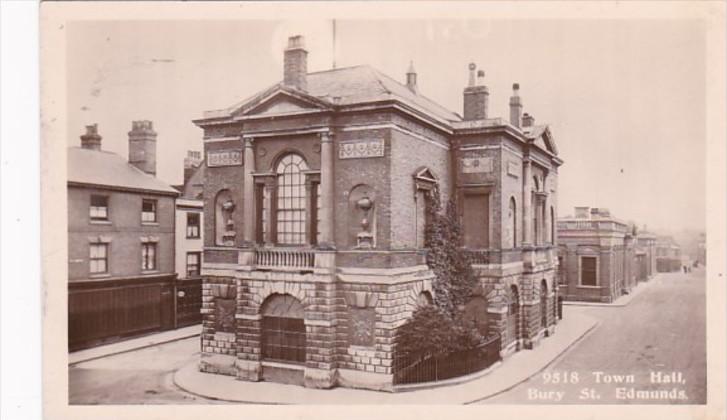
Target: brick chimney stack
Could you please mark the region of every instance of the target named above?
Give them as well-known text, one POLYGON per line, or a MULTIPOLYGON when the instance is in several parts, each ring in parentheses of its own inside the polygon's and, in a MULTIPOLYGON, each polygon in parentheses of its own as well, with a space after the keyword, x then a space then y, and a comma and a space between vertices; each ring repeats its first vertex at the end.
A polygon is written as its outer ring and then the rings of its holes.
POLYGON ((129 163, 141 170, 152 175, 156 175, 156 140, 157 134, 153 129, 152 121, 142 120, 144 121, 132 121, 132 130, 128 133, 129 137, 129 163))
POLYGON ((510 98, 509 107, 510 105, 510 124, 516 127, 520 128, 521 124, 522 112, 523 107, 521 101, 519 94, 519 84, 514 82, 513 86, 513 94, 510 98))
POLYGON ((589 219, 590 217, 589 207, 575 207, 575 217, 581 219, 589 219))
POLYGON ((534 118, 531 114, 525 113, 522 117, 522 127, 530 127, 534 126, 535 122, 534 118))
POLYGON ((284 85, 303 91, 307 90, 307 51, 304 45, 304 39, 302 35, 297 35, 288 38, 288 45, 284 52, 284 85))
POLYGON ((81 145, 83 149, 97 150, 101 150, 101 141, 102 137, 98 134, 97 123, 92 125, 87 125, 85 134, 80 136, 81 140, 81 145))
POLYGON ((414 94, 418 93, 417 80, 417 74, 415 70, 413 65, 413 61, 410 61, 410 65, 406 75, 406 85, 414 94))
POLYGON ((195 151, 189 150, 184 160, 184 184, 186 184, 202 161, 200 151, 195 151))
POLYGON ((465 120, 482 120, 487 118, 489 92, 486 86, 484 86, 484 70, 477 71, 477 79, 475 82, 475 77, 476 63, 470 63, 469 68, 470 73, 469 78, 469 85, 465 88, 463 93, 464 105, 463 114, 465 120))

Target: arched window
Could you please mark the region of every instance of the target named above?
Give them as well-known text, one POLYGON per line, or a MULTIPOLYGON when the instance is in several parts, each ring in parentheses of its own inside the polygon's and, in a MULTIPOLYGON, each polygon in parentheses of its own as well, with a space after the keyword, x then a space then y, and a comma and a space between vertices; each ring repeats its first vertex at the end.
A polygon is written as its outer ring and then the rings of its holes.
POLYGON ((469 324, 476 329, 483 336, 487 336, 488 331, 487 308, 487 302, 485 298, 481 296, 473 296, 466 304, 464 308, 463 315, 465 322, 469 324))
POLYGON ((300 155, 294 154, 288 154, 281 158, 276 168, 277 180, 276 243, 286 245, 300 245, 306 243, 306 207, 307 201, 304 170, 308 170, 308 165, 300 155))
POLYGON ((511 248, 517 248, 517 211, 515 198, 511 197, 509 202, 508 219, 508 225, 511 231, 509 236, 510 242, 508 245, 511 248))
POLYGON ((236 205, 232 200, 232 196, 229 190, 225 189, 219 191, 215 199, 214 215, 215 225, 215 244, 225 246, 234 246, 235 232, 234 222, 232 218, 232 214, 235 209, 236 205))
POLYGON ((548 325, 547 322, 547 316, 548 312, 547 307, 547 295, 548 293, 546 280, 542 280, 541 284, 540 293, 541 320, 541 326, 546 329, 548 325))
POLYGON ((555 244, 556 242, 556 222, 554 210, 554 207, 550 206, 550 240, 551 244, 555 244))
POLYGON ((306 358, 306 331, 304 321, 304 309, 302 303, 294 297, 288 294, 272 294, 261 305, 262 324, 261 335, 261 352, 263 360, 274 360, 286 362, 304 363, 306 358))

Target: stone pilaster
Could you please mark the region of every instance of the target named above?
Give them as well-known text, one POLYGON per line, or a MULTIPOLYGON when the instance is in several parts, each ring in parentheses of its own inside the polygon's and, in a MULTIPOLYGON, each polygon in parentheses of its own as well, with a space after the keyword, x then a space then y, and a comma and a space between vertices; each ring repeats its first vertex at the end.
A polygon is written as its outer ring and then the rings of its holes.
POLYGON ((523 160, 523 197, 522 195, 523 211, 522 213, 523 217, 523 246, 525 247, 532 246, 534 242, 532 221, 533 215, 532 204, 532 173, 531 162, 528 157, 523 160))
POLYGON ((253 245, 255 241, 255 209, 254 190, 255 186, 254 181, 253 174, 255 170, 255 160, 253 142, 252 138, 246 137, 244 140, 244 148, 243 163, 244 167, 243 204, 243 243, 248 247, 253 245))
POLYGON ((333 217, 334 197, 334 173, 333 142, 331 133, 320 133, 321 149, 320 202, 320 221, 321 225, 319 226, 320 234, 318 242, 319 247, 324 248, 333 248, 334 244, 334 221, 333 217))

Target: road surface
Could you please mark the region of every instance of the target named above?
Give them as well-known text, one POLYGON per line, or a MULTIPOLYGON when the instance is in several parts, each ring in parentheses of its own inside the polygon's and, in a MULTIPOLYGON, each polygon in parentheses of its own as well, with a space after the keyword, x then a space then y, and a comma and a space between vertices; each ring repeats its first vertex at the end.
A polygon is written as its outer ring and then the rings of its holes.
POLYGON ((626 307, 570 307, 566 309, 583 311, 601 321, 601 325, 543 372, 511 390, 480 402, 485 404, 500 403, 515 403, 602 404, 607 403, 630 404, 703 404, 706 400, 706 316, 704 268, 687 274, 677 273, 660 274, 626 307))

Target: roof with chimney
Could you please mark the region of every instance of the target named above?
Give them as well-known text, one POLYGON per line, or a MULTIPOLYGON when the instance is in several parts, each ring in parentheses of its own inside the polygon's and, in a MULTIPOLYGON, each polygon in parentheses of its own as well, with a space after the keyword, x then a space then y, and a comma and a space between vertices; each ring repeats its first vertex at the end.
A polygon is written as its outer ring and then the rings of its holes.
MULTIPOLYGON (((446 121, 461 121, 462 119, 458 114, 443 107, 432 100, 420 94, 415 93, 403 84, 369 65, 360 65, 351 67, 334 69, 307 74, 307 88, 305 92, 298 92, 321 101, 321 105, 350 105, 390 100, 397 100, 406 104, 413 108, 446 121)), ((204 113, 204 118, 223 118, 242 113, 256 107, 280 90, 288 91, 288 89, 280 82, 243 101, 223 110, 208 111, 204 113)))
POLYGON ((144 172, 132 165, 125 159, 115 153, 99 150, 86 149, 81 147, 69 147, 67 156, 68 182, 72 183, 89 185, 145 191, 153 193, 176 195, 180 194, 174 188, 153 176, 144 172))

